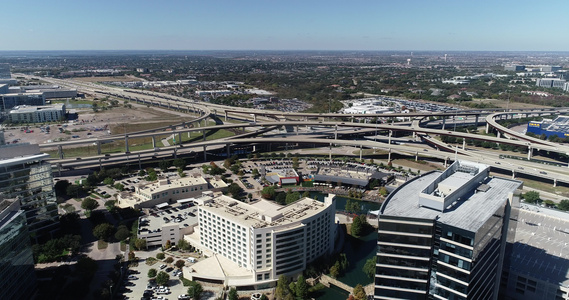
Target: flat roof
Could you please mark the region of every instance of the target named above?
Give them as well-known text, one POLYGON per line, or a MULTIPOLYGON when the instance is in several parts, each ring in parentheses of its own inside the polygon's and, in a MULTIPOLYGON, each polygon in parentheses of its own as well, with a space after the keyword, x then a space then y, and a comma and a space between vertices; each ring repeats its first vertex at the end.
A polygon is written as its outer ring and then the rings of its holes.
POLYGON ((138 188, 141 192, 149 193, 149 194, 162 192, 163 191, 167 191, 171 189, 176 188, 187 186, 193 186, 201 184, 207 184, 207 181, 202 177, 186 176, 188 177, 179 178, 171 180, 167 179, 161 179, 157 182, 153 182, 145 185, 139 185, 138 188))
POLYGON ((307 197, 306 197, 288 205, 283 206, 264 200, 257 201, 250 204, 244 203, 227 196, 223 195, 215 198, 211 201, 199 206, 202 210, 211 212, 247 227, 259 228, 269 226, 276 226, 288 224, 293 224, 301 220, 312 216, 321 212, 330 205, 307 197))
POLYGON ((392 216, 426 219, 433 220, 438 218, 439 222, 474 232, 478 230, 506 200, 509 194, 518 188, 522 183, 519 181, 495 177, 488 177, 484 183, 491 187, 485 192, 470 193, 465 195, 459 202, 443 212, 435 210, 430 208, 419 206, 419 192, 423 190, 443 172, 437 171, 433 171, 409 181, 404 185, 394 191, 389 197, 382 208, 382 214, 392 216))
POLYGON ((518 217, 515 239, 510 257, 511 263, 509 267, 519 273, 555 284, 560 284, 569 288, 569 250, 567 246, 569 245, 569 214, 565 213, 558 214, 564 214, 563 219, 553 214, 546 214, 542 208, 522 204, 518 217))
POLYGON ((156 232, 164 226, 167 225, 173 225, 177 224, 180 228, 183 227, 188 227, 184 225, 187 224, 189 227, 198 223, 197 210, 195 207, 180 206, 175 208, 179 210, 177 211, 171 210, 171 213, 167 213, 166 211, 162 211, 156 212, 157 216, 148 215, 146 216, 140 217, 139 221, 145 220, 148 222, 143 226, 141 221, 140 225, 139 230, 144 228, 149 231, 148 233, 156 232), (174 221, 178 216, 180 215, 181 222, 174 221), (167 218, 171 221, 165 222, 163 218, 167 218), (189 213, 193 212, 195 216, 190 216, 189 213))

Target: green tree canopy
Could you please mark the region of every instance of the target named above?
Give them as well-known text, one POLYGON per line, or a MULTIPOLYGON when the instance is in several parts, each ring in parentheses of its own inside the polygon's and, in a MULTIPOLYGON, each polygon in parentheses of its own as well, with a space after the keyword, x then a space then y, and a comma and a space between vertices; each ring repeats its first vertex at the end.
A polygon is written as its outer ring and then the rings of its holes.
POLYGON ((108 241, 108 240, 113 234, 115 229, 114 228, 111 224, 107 223, 103 223, 98 225, 93 228, 93 235, 98 239, 108 241))
POLYGON ((151 268, 150 270, 149 268, 148 274, 147 274, 149 278, 153 278, 157 276, 157 270, 153 268, 151 268))
POLYGON ((367 262, 364 264, 363 271, 368 277, 372 279, 375 277, 376 263, 376 258, 375 256, 365 261, 367 262))
POLYGON ((228 300, 238 300, 239 298, 237 291, 235 288, 231 288, 228 294, 228 300))
POLYGON ((170 278, 169 274, 163 271, 161 271, 156 275, 156 279, 155 280, 157 285, 166 285, 168 282, 170 278))
POLYGON ((264 187, 261 192, 261 197, 268 200, 272 200, 275 199, 275 187, 273 186, 266 186, 268 187, 264 187))
POLYGON ((193 299, 200 299, 200 297, 203 292, 203 287, 199 283, 194 281, 190 281, 188 289, 188 296, 189 296, 193 299))
POLYGON ((115 234, 115 238, 120 241, 126 240, 130 235, 130 231, 126 226, 122 225, 120 225, 117 230, 115 234))
POLYGON ((297 299, 307 299, 308 295, 308 286, 306 282, 306 280, 303 275, 300 275, 297 280, 295 287, 295 292, 297 299))
POLYGON ((568 199, 564 199, 559 202, 558 207, 560 210, 567 211, 569 210, 569 201, 568 199))
POLYGON ((529 203, 533 203, 532 204, 540 202, 540 196, 539 192, 535 191, 529 191, 523 194, 523 196, 524 200, 529 203))
POLYGON ((89 197, 87 197, 82 201, 81 206, 84 209, 90 211, 96 209, 99 205, 99 203, 95 200, 89 197))

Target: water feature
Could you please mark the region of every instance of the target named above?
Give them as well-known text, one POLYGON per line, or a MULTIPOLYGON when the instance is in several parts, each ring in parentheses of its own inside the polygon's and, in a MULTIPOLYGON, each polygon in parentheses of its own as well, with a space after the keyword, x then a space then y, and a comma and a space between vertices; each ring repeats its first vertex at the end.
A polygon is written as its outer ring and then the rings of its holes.
MULTIPOLYGON (((336 211, 344 211, 346 203, 349 199, 352 202, 357 202, 362 212, 366 212, 380 209, 381 205, 380 203, 365 201, 352 199, 338 195, 337 194, 336 198, 336 211)), ((324 197, 328 195, 324 193, 318 192, 310 192, 310 197, 312 198, 316 197, 320 201, 324 201, 324 197)))
MULTIPOLYGON (((349 265, 343 276, 336 278, 340 281, 354 287, 358 284, 365 286, 373 282, 373 279, 368 277, 363 271, 363 267, 368 259, 374 257, 377 251, 377 230, 373 230, 365 236, 358 238, 347 235, 341 252, 346 254, 349 265)), ((345 291, 337 287, 325 288, 315 295, 315 299, 322 300, 343 300, 347 299, 349 294, 345 291)), ((362 211, 365 212, 372 210, 377 210, 381 207, 379 203, 355 200, 340 196, 336 196, 336 210, 344 210, 347 199, 358 202, 362 211)), ((317 196, 319 200, 323 201, 325 194, 315 192, 311 192, 311 197, 317 196)))

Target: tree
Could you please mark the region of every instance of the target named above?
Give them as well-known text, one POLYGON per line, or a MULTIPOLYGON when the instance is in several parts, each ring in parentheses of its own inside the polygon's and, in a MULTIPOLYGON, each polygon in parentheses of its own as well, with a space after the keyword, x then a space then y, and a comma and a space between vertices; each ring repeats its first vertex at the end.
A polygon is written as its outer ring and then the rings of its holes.
POLYGON ((82 187, 78 185, 74 185, 72 184, 66 187, 66 194, 70 197, 74 197, 79 198, 79 196, 83 191, 82 187))
POLYGON ((130 232, 126 226, 122 225, 120 226, 119 226, 115 234, 116 241, 117 240, 122 241, 127 239, 130 235, 130 232))
POLYGON ((354 217, 351 227, 350 232, 352 236, 358 237, 362 235, 366 232, 369 227, 369 223, 368 223, 365 215, 361 215, 354 217))
POLYGON ((310 198, 310 192, 309 191, 305 191, 302 195, 302 198, 310 198))
POLYGON ((376 261, 376 257, 374 256, 367 260, 366 261, 363 268, 364 273, 370 278, 372 279, 375 277, 376 261))
POLYGON ((108 200, 104 203, 104 207, 105 206, 107 210, 112 211, 115 207, 115 205, 117 201, 115 200, 108 200))
POLYGON ((112 186, 114 183, 114 179, 110 177, 106 177, 103 181, 104 184, 107 185, 112 186))
POLYGON ((336 278, 340 275, 339 264, 340 263, 337 263, 330 267, 329 273, 330 272, 330 277, 336 278))
POLYGON ((282 205, 286 204, 286 193, 282 192, 279 192, 276 197, 275 200, 277 203, 282 205))
POLYGON ((137 250, 141 250, 146 249, 147 245, 147 243, 146 239, 139 239, 137 238, 134 243, 134 245, 137 250))
POLYGON ((183 260, 177 260, 175 264, 176 267, 180 269, 183 267, 184 267, 185 263, 185 261, 183 260))
POLYGON ((238 300, 239 298, 238 294, 235 288, 231 288, 228 294, 228 300, 238 300))
POLYGON ((568 211, 569 209, 569 201, 568 199, 564 199, 560 201, 558 205, 558 209, 565 211, 568 211))
POLYGON ((167 263, 171 263, 175 260, 173 258, 169 256, 169 257, 166 258, 165 262, 167 263))
POLYGON ((233 198, 238 199, 243 191, 243 189, 236 183, 231 183, 228 189, 228 191, 231 195, 233 198))
POLYGON ((166 285, 168 282, 170 278, 169 274, 163 271, 161 271, 156 275, 156 279, 155 280, 157 285, 166 285))
POLYGON ((178 158, 173 161, 173 166, 174 166, 179 169, 184 169, 186 165, 187 164, 185 159, 181 158, 178 158))
POLYGON ((287 193, 286 198, 286 204, 290 204, 300 199, 301 196, 299 192, 290 192, 292 193, 287 193))
POLYGON ((293 169, 297 170, 299 167, 299 161, 298 157, 293 157, 292 161, 293 163, 292 162, 293 169))
POLYGON ((523 194, 523 196, 524 200, 529 203, 533 203, 532 204, 540 202, 540 196, 539 192, 535 191, 529 191, 523 194))
POLYGON ((273 186, 266 186, 268 187, 264 187, 261 192, 261 197, 265 199, 270 200, 275 199, 275 187, 273 186))
POLYGON ((257 177, 255 176, 259 176, 259 172, 257 168, 256 168, 252 170, 252 176, 257 177))
POLYGON ((382 196, 384 196, 384 197, 388 195, 388 192, 385 186, 384 186, 380 187, 380 188, 378 193, 382 196))
POLYGON ((70 184, 68 180, 60 180, 55 183, 54 188, 55 191, 57 196, 64 197, 68 195, 67 193, 67 189, 70 184))
POLYGON ((188 250, 190 249, 190 245, 187 241, 182 238, 183 239, 180 239, 177 243, 179 249, 184 250, 188 250))
POLYGON ((94 227, 93 231, 93 235, 98 239, 107 241, 113 234, 114 232, 114 228, 111 224, 107 223, 103 223, 94 227))
POLYGON ((172 245, 170 240, 167 240, 165 245, 164 248, 167 249, 171 248, 172 245))
POLYGON ((171 165, 170 161, 166 160, 163 160, 159 162, 159 168, 164 172, 166 172, 171 165))
POLYGON ((83 200, 81 204, 81 207, 86 210, 91 211, 95 209, 99 206, 99 203, 95 200, 89 197, 83 200))
POLYGON ((295 287, 295 292, 297 299, 307 299, 308 293, 308 286, 306 282, 306 280, 303 275, 300 275, 297 280, 295 287))
POLYGON ((187 294, 188 294, 189 297, 193 299, 200 299, 200 297, 203 292, 203 287, 199 283, 194 281, 190 281, 187 294))
POLYGON ((264 294, 263 294, 260 299, 261 300, 269 300, 268 296, 267 296, 264 294))
POLYGON ((148 274, 147 274, 149 278, 153 278, 157 276, 157 270, 153 268, 151 268, 150 270, 149 268, 148 274))
POLYGON ((363 287, 361 284, 357 284, 353 291, 354 297, 357 300, 366 300, 367 298, 367 296, 363 287))
POLYGON ((284 300, 289 293, 290 295, 289 286, 289 285, 287 277, 281 274, 278 280, 277 285, 275 292, 275 299, 278 300, 284 300))
POLYGON ((165 254, 162 252, 160 252, 156 254, 156 258, 160 260, 164 259, 165 258, 165 254))

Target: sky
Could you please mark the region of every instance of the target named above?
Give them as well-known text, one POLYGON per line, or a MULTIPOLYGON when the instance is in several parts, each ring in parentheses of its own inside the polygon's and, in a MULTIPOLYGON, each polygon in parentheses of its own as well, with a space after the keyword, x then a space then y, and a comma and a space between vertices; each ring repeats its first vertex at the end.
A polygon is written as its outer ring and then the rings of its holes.
POLYGON ((569 51, 569 33, 567 29, 569 0, 545 0, 541 1, 511 0, 391 0, 317 1, 278 0, 253 1, 205 0, 199 1, 187 0, 9 0, 3 1, 0 22, 0 51, 7 50, 421 50, 474 51, 569 51))

